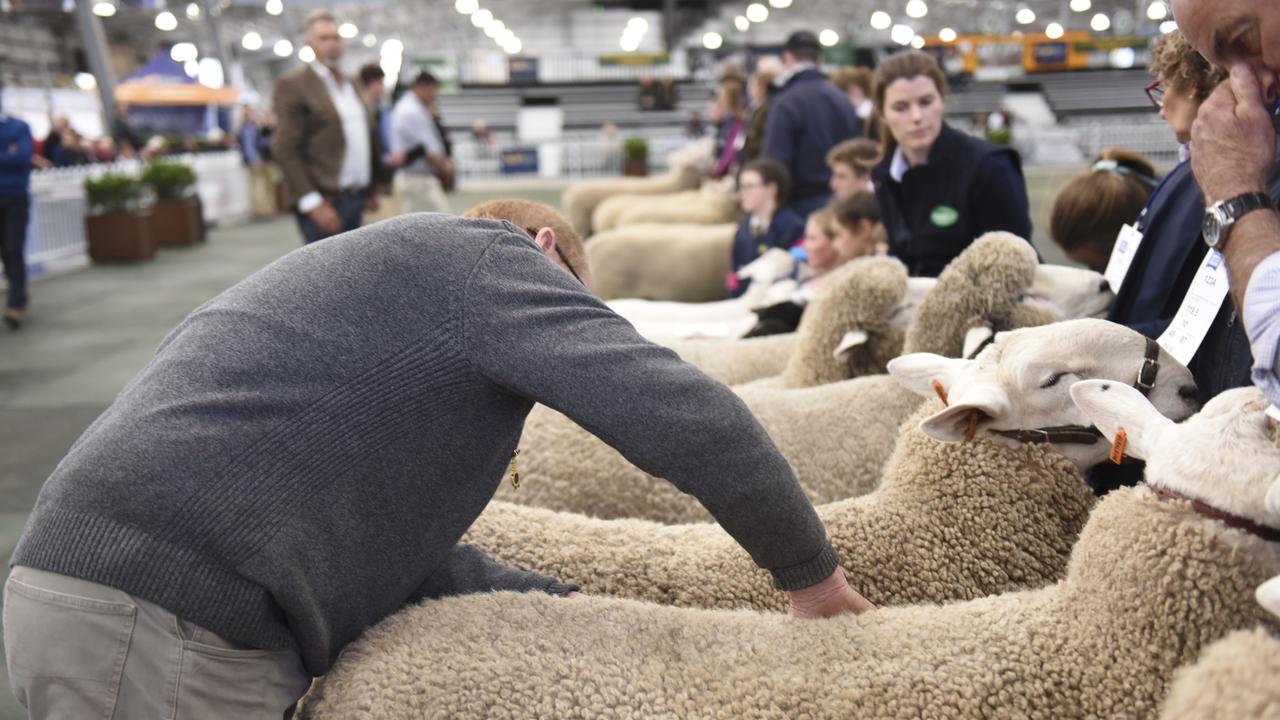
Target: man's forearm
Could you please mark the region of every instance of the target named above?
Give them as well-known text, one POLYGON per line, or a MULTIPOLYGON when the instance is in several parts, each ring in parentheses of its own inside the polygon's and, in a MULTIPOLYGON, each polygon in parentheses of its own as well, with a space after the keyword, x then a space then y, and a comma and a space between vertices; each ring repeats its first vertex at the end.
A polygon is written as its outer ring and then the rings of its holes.
POLYGON ((1224 253, 1230 284, 1232 297, 1238 309, 1244 307, 1244 295, 1254 270, 1260 262, 1273 253, 1280 252, 1280 214, 1273 210, 1252 212, 1241 218, 1231 229, 1224 253))

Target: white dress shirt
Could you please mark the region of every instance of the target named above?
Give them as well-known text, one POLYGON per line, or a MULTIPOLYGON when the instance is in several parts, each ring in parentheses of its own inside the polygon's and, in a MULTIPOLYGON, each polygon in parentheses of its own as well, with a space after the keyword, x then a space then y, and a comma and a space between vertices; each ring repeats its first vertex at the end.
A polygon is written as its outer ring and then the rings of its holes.
MULTIPOLYGON (((345 143, 345 152, 338 179, 339 189, 366 188, 371 182, 371 152, 368 119, 365 107, 350 80, 344 78, 340 87, 332 71, 325 65, 317 61, 310 64, 312 69, 324 83, 334 107, 341 121, 345 143)), ((323 199, 318 192, 312 192, 302 197, 298 202, 300 212, 307 213, 322 204, 323 199)))
MULTIPOLYGON (((444 145, 433 117, 429 111, 412 91, 404 93, 392 109, 390 141, 392 153, 403 153, 419 145, 424 147, 427 154, 443 157, 446 153, 444 145)), ((402 168, 407 171, 422 174, 429 174, 433 172, 432 168, 425 158, 420 158, 402 168)))

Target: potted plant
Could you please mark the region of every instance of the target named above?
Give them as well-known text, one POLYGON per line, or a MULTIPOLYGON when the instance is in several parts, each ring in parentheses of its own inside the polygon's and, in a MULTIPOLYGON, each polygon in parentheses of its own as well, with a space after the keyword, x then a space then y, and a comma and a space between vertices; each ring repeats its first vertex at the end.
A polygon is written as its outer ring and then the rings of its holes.
POLYGON ((648 142, 642 138, 629 138, 623 144, 623 174, 627 176, 648 176, 648 142))
POLYGON ((88 211, 85 222, 88 253, 92 261, 132 261, 149 259, 154 255, 156 247, 150 232, 150 213, 145 201, 144 186, 134 177, 116 174, 106 174, 96 178, 87 178, 84 182, 88 211))
POLYGON ((151 233, 158 245, 192 245, 202 240, 200 208, 195 195, 196 175, 188 165, 180 163, 153 161, 146 166, 141 175, 141 182, 152 190, 156 201, 151 212, 151 233))

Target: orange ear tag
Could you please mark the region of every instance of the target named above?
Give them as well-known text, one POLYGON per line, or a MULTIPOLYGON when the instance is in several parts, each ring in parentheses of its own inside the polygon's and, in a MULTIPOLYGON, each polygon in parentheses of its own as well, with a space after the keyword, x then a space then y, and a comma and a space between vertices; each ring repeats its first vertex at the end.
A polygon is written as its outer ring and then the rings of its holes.
POLYGON ((972 441, 976 434, 977 427, 979 416, 978 410, 970 410, 969 417, 969 421, 964 438, 965 442, 972 441))
POLYGON ((1109 456, 1111 462, 1118 465, 1124 460, 1127 443, 1127 435, 1124 429, 1120 428, 1116 433, 1109 456))
POLYGON ((933 388, 941 401, 943 402, 944 406, 948 405, 948 394, 940 382, 935 379, 932 383, 933 388))

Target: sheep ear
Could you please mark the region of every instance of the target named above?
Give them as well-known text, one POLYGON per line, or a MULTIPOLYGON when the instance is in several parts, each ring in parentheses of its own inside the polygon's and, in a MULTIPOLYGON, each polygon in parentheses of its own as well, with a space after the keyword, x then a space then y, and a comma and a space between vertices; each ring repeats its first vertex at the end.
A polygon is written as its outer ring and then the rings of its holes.
POLYGON ((977 425, 982 419, 1005 417, 1009 411, 1009 403, 1004 393, 995 387, 981 390, 965 392, 964 401, 955 403, 923 421, 919 427, 927 436, 942 442, 959 442, 972 439, 977 429, 977 425))
POLYGON ((972 328, 966 333, 963 345, 962 357, 967 358, 974 358, 985 345, 994 338, 995 332, 991 327, 985 325, 981 325, 972 328))
POLYGON ((900 356, 889 361, 887 368, 889 372, 901 386, 923 397, 932 398, 937 396, 935 381, 941 384, 944 389, 949 392, 952 384, 952 379, 957 372, 969 366, 970 360, 949 358, 930 353, 913 353, 900 356))
POLYGON ((843 361, 847 360, 855 349, 867 343, 868 341, 868 336, 866 332, 860 329, 854 329, 847 332, 833 352, 834 359, 843 361))
POLYGON ((1256 600, 1268 611, 1280 619, 1280 575, 1260 585, 1256 592, 1256 600))
POLYGON ((1084 380, 1072 385, 1069 392, 1076 405, 1104 435, 1110 441, 1114 442, 1118 431, 1123 428, 1127 438, 1125 454, 1141 459, 1148 459, 1161 433, 1175 425, 1172 421, 1165 417, 1136 389, 1126 384, 1108 380, 1084 380))

